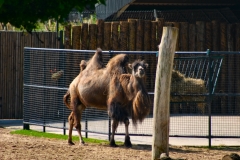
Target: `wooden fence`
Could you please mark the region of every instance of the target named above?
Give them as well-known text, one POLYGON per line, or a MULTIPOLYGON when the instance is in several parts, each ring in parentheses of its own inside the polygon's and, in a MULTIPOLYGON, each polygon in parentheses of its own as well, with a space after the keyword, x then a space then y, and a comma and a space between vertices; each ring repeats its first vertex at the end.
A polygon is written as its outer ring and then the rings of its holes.
POLYGON ((25 47, 53 48, 59 48, 59 42, 57 38, 57 34, 54 32, 40 32, 29 34, 21 32, 0 31, 0 104, 0 119, 18 119, 22 118, 23 108, 22 102, 23 96, 23 49, 25 47))
MULTIPOLYGON (((95 50, 98 46, 105 50, 154 51, 158 51, 158 46, 160 43, 163 25, 172 26, 179 28, 179 34, 177 46, 177 51, 205 51, 208 49, 216 51, 240 51, 240 24, 228 24, 215 21, 209 22, 198 21, 194 24, 190 24, 186 22, 164 22, 164 19, 157 19, 157 21, 129 19, 128 21, 112 22, 105 22, 102 20, 98 20, 96 24, 89 24, 85 23, 80 26, 66 26, 64 33, 64 48, 69 49, 95 50)), ((29 34, 20 32, 0 31, 0 115, 0 119, 7 118, 22 118, 22 103, 23 71, 23 47, 55 48, 59 48, 60 42, 55 32, 41 32, 29 34)), ((240 93, 240 56, 234 55, 224 55, 224 60, 216 92, 227 93, 240 93)), ((228 97, 223 97, 214 101, 216 107, 212 110, 217 110, 220 106, 221 110, 220 113, 230 113, 234 106, 240 110, 240 102, 239 98, 228 97)), ((156 66, 156 56, 144 57, 140 57, 130 56, 133 58, 143 58, 151 64, 148 73, 155 72, 153 65, 156 66)), ((155 77, 151 77, 151 81, 148 85, 149 88, 153 88, 155 77)))
MULTIPOLYGON (((105 22, 101 20, 98 20, 97 24, 84 24, 81 26, 66 26, 65 31, 65 48, 82 49, 89 49, 93 50, 100 46, 104 50, 124 50, 135 51, 133 50, 142 51, 158 51, 157 47, 160 43, 163 26, 171 26, 179 28, 179 35, 176 50, 179 51, 205 51, 208 49, 215 51, 240 51, 240 23, 236 24, 229 24, 216 21, 206 22, 202 21, 198 21, 194 24, 186 22, 164 22, 164 19, 158 19, 155 21, 130 19, 128 21, 112 22, 105 22)), ((224 60, 217 87, 215 92, 224 93, 240 93, 240 55, 224 55, 224 60)), ((213 111, 221 113, 240 112, 240 98, 226 97, 221 97, 214 100, 213 111)), ((144 57, 148 62, 150 61, 152 66, 156 66, 156 57, 144 57)), ((154 78, 152 77, 152 82, 148 86, 153 87, 154 78)), ((155 70, 151 70, 148 72, 155 72, 155 70)), ((135 58, 137 57, 131 56, 131 57, 135 58)), ((151 73, 149 74, 153 75, 155 74, 151 73)))

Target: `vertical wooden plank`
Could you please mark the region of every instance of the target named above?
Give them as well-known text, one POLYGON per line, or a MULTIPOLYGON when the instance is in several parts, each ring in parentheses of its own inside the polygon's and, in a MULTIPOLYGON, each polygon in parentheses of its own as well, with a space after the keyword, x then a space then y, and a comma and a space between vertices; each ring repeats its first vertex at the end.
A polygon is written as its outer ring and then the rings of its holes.
POLYGON ((71 49, 72 48, 71 44, 72 46, 71 42, 72 44, 71 37, 71 27, 73 26, 69 25, 66 25, 65 28, 64 39, 65 49, 71 49))
POLYGON ((112 46, 111 48, 111 23, 109 22, 104 22, 104 41, 103 50, 111 50, 112 46))
MULTIPOLYGON (((156 54, 152 54, 148 56, 150 56, 150 61, 149 65, 150 73, 149 71, 150 75, 149 79, 150 83, 150 89, 148 90, 154 90, 155 82, 155 76, 156 72, 155 74, 154 72, 156 68, 156 60, 157 62, 156 54)), ((151 28, 151 50, 153 51, 157 51, 158 46, 156 37, 157 33, 157 24, 159 24, 155 21, 152 21, 151 28)))
POLYGON ((81 38, 81 45, 80 49, 83 50, 87 50, 88 48, 88 24, 87 23, 83 23, 82 25, 81 38))
POLYGON ((12 84, 11 88, 12 92, 12 96, 14 100, 13 99, 12 105, 13 111, 12 109, 12 114, 13 118, 17 119, 16 118, 18 113, 17 112, 17 107, 19 107, 15 105, 17 102, 17 93, 19 88, 18 87, 16 83, 17 79, 16 78, 17 73, 16 66, 17 50, 16 50, 17 48, 16 44, 17 36, 16 32, 12 32, 11 40, 12 42, 12 47, 11 51, 12 55, 12 72, 11 74, 12 84))
POLYGON ((212 50, 212 23, 210 22, 206 22, 205 26, 206 24, 206 49, 208 49, 212 50))
POLYGON ((72 45, 73 47, 71 48, 76 49, 80 49, 80 40, 81 30, 81 26, 73 26, 72 29, 72 45))
MULTIPOLYGON (((212 21, 212 33, 213 31, 212 36, 212 50, 215 51, 219 51, 220 47, 220 25, 218 21, 212 21)), ((213 113, 217 113, 219 112, 219 108, 220 104, 218 100, 219 99, 214 98, 216 99, 213 99, 212 106, 212 111, 213 113)))
MULTIPOLYGON (((97 46, 97 25, 95 24, 89 24, 89 49, 92 50, 96 50, 97 46)), ((111 27, 110 30, 111 32, 111 27)))
POLYGON ((157 32, 156 34, 157 28, 156 29, 157 25, 157 22, 156 21, 152 21, 151 24, 151 51, 156 51, 157 49, 156 36, 157 32))
MULTIPOLYGON (((3 53, 4 55, 3 49, 4 47, 2 45, 2 31, 1 31, 0 32, 0 76, 1 74, 0 79, 0 118, 1 120, 3 116, 2 113, 3 113, 2 102, 3 92, 2 94, 3 90, 3 84, 2 84, 4 76, 3 78, 3 53)), ((1 22, 0 24, 1 26, 1 22)), ((1 28, 0 29, 1 30, 1 28)))
POLYGON ((11 98, 12 94, 10 91, 12 83, 11 77, 12 69, 12 64, 11 60, 12 60, 11 48, 12 46, 10 38, 10 33, 8 30, 6 37, 7 35, 7 47, 6 45, 7 49, 7 56, 6 60, 7 64, 6 67, 7 65, 6 72, 7 70, 6 77, 6 104, 7 110, 6 112, 8 117, 12 118, 11 111, 12 113, 12 101, 10 101, 10 96, 11 98))
POLYGON ((17 116, 16 118, 18 119, 22 119, 23 117, 23 103, 22 96, 23 92, 22 90, 23 88, 22 83, 23 73, 22 69, 24 68, 21 66, 23 63, 23 49, 21 49, 21 41, 20 36, 21 38, 20 32, 17 32, 16 45, 16 64, 17 62, 16 69, 16 79, 17 87, 18 89, 16 94, 17 98, 17 100, 15 104, 16 109, 17 108, 16 112, 17 116))
POLYGON ((143 49, 143 44, 144 30, 144 21, 140 19, 137 19, 136 22, 137 27, 136 42, 136 50, 138 51, 142 51, 143 49))
POLYGON ((7 71, 6 72, 7 68, 7 53, 8 55, 7 50, 7 48, 5 47, 7 44, 6 39, 7 32, 2 32, 1 35, 1 46, 4 46, 4 47, 2 47, 2 56, 3 54, 2 58, 3 62, 2 60, 2 74, 3 72, 2 77, 3 75, 2 82, 2 117, 3 119, 6 118, 6 113, 7 115, 6 111, 7 109, 6 98, 7 94, 6 93, 6 83, 7 73, 6 75, 7 71))
POLYGON ((179 38, 179 42, 180 48, 178 48, 182 51, 187 51, 189 50, 188 45, 188 40, 189 42, 188 38, 189 34, 188 35, 189 26, 188 22, 180 22, 179 38))
MULTIPOLYGON (((179 42, 180 44, 179 40, 180 42, 179 36, 180 38, 180 34, 178 33, 177 43, 176 47, 176 51, 179 51, 179 42)), ((180 23, 178 22, 172 22, 173 26, 174 27, 178 28, 180 31, 180 23)))
POLYGON ((196 24, 196 38, 197 36, 196 40, 197 48, 196 46, 197 51, 204 51, 206 50, 205 45, 205 22, 201 21, 197 21, 196 24))
POLYGON ((98 19, 100 20, 97 20, 97 47, 103 48, 103 40, 104 36, 103 38, 104 34, 104 21, 102 19, 98 19))
POLYGON ((161 40, 163 29, 164 23, 165 23, 163 18, 158 18, 156 19, 157 23, 157 42, 156 42, 158 46, 161 42, 161 40))
MULTIPOLYGON (((73 49, 80 49, 80 40, 81 30, 81 26, 74 26, 72 29, 72 37, 73 49)), ((73 57, 72 62, 74 67, 80 66, 79 65, 80 61, 79 56, 76 55, 78 54, 73 54, 72 57, 73 57)), ((97 32, 93 33, 92 34, 92 35, 96 33, 97 32)), ((94 45, 94 42, 91 43, 94 45)), ((96 38, 96 35, 95 36, 96 38)), ((96 46, 96 43, 95 44, 96 46)))
POLYGON ((119 22, 112 22, 112 49, 116 51, 119 50, 119 22))
MULTIPOLYGON (((236 73, 235 71, 236 77, 236 88, 235 92, 238 93, 240 93, 240 54, 236 54, 235 57, 235 63, 236 73)), ((235 44, 235 49, 236 51, 240 51, 240 23, 237 23, 235 29, 236 29, 235 44)), ((235 114, 239 115, 240 113, 240 97, 238 97, 240 96, 236 97, 235 102, 236 100, 235 104, 236 102, 235 114)))
MULTIPOLYGON (((149 20, 145 20, 144 23, 144 39, 143 37, 144 45, 144 51, 150 51, 151 49, 151 21, 149 20)), ((151 62, 151 57, 150 59, 149 55, 144 54, 146 55, 141 55, 140 58, 145 60, 145 61, 149 63, 153 63, 157 61, 156 60, 153 62, 151 62)), ((149 89, 151 86, 151 82, 148 80, 146 84, 146 87, 149 89)), ((150 67, 151 69, 150 65, 147 69, 147 73, 151 73, 150 67)), ((154 71, 155 70, 151 71, 154 72, 154 71)), ((148 79, 150 78, 149 76, 148 79)))
MULTIPOLYGON (((222 55, 224 56, 223 59, 222 65, 219 78, 219 84, 221 91, 218 92, 222 93, 227 93, 227 76, 228 60, 228 56, 226 55, 222 55)), ((220 26, 220 50, 223 51, 227 51, 227 24, 225 23, 221 23, 220 26)), ((227 98, 226 96, 222 96, 220 97, 221 113, 223 114, 227 114, 227 98)))
POLYGON ((151 32, 151 21, 149 20, 145 20, 144 23, 144 51, 150 51, 151 49, 151 42, 150 38, 151 32))
MULTIPOLYGON (((235 79, 234 62, 234 56, 233 54, 229 54, 228 57, 228 85, 227 83, 228 89, 228 93, 234 93, 235 91, 235 79)), ((228 51, 234 51, 235 49, 234 38, 235 32, 235 25, 231 24, 227 24, 227 41, 228 51)), ((234 101, 235 103, 234 97, 228 96, 228 113, 233 113, 234 111, 235 105, 234 101)))
POLYGON ((128 49, 128 36, 129 32, 128 27, 129 29, 128 24, 128 22, 122 21, 120 23, 120 38, 119 36, 120 44, 120 50, 125 51, 129 50, 128 49))
POLYGON ((189 51, 196 51, 196 25, 194 24, 189 24, 189 51))
POLYGON ((215 51, 219 51, 220 47, 219 48, 220 44, 220 26, 218 21, 212 21, 212 38, 213 36, 212 45, 213 43, 212 50, 215 51))
POLYGON ((129 27, 129 50, 131 51, 135 51, 136 49, 136 20, 134 19, 128 19, 129 27))

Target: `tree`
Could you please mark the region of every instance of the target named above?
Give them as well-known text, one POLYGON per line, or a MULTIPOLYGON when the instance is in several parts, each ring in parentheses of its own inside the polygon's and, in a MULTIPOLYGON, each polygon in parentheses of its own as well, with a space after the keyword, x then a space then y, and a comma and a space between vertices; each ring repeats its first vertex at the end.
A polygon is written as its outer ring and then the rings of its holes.
POLYGON ((37 22, 39 21, 43 22, 48 20, 49 19, 53 19, 57 20, 61 23, 62 22, 64 22, 64 18, 66 18, 71 10, 74 8, 81 12, 82 11, 83 11, 85 7, 94 8, 96 3, 100 3, 105 4, 105 0, 0 0, 0 22, 5 23, 5 24, 9 22, 9 23, 18 28, 26 29, 27 31, 31 31, 35 28, 37 27, 37 22))

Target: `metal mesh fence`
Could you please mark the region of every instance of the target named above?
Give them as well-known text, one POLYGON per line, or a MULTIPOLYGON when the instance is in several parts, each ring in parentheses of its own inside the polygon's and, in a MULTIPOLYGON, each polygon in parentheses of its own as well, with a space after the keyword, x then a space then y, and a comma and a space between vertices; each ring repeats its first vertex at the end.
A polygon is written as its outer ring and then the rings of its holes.
MULTIPOLYGON (((218 95, 215 90, 219 91, 219 87, 221 83, 217 81, 223 61, 224 55, 217 53, 206 54, 208 52, 176 52, 176 57, 174 61, 174 68, 172 78, 171 93, 170 116, 170 136, 197 137, 209 137, 209 124, 211 129, 211 136, 218 137, 239 137, 240 130, 239 125, 240 119, 239 115, 231 116, 232 115, 223 116, 214 111, 216 100, 225 95, 218 95)), ((63 104, 63 96, 66 92, 71 81, 79 74, 80 70, 79 64, 81 60, 88 60, 96 52, 93 50, 72 50, 33 48, 24 48, 24 119, 24 124, 33 124, 48 127, 68 129, 68 125, 67 118, 71 111, 63 104)), ((130 62, 136 59, 144 59, 149 65, 147 72, 147 77, 146 86, 152 100, 154 99, 154 88, 156 67, 157 61, 156 52, 146 51, 103 51, 103 58, 104 64, 107 64, 108 60, 116 54, 121 53, 129 54, 130 62)), ((93 133, 110 134, 111 121, 108 116, 106 111, 100 110, 93 108, 88 108, 83 112, 81 123, 83 131, 93 133)), ((148 117, 136 128, 130 124, 129 129, 130 135, 144 135, 151 136, 153 125, 153 108, 148 117)), ((124 134, 125 130, 124 125, 118 125, 117 134, 124 134)))

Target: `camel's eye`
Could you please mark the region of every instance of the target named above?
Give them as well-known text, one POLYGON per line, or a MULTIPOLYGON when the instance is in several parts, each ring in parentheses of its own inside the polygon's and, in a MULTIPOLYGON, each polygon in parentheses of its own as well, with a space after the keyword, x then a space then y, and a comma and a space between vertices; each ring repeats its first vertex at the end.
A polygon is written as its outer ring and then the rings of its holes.
POLYGON ((138 68, 139 66, 138 62, 137 64, 135 64, 133 68, 134 68, 135 72, 138 68))

